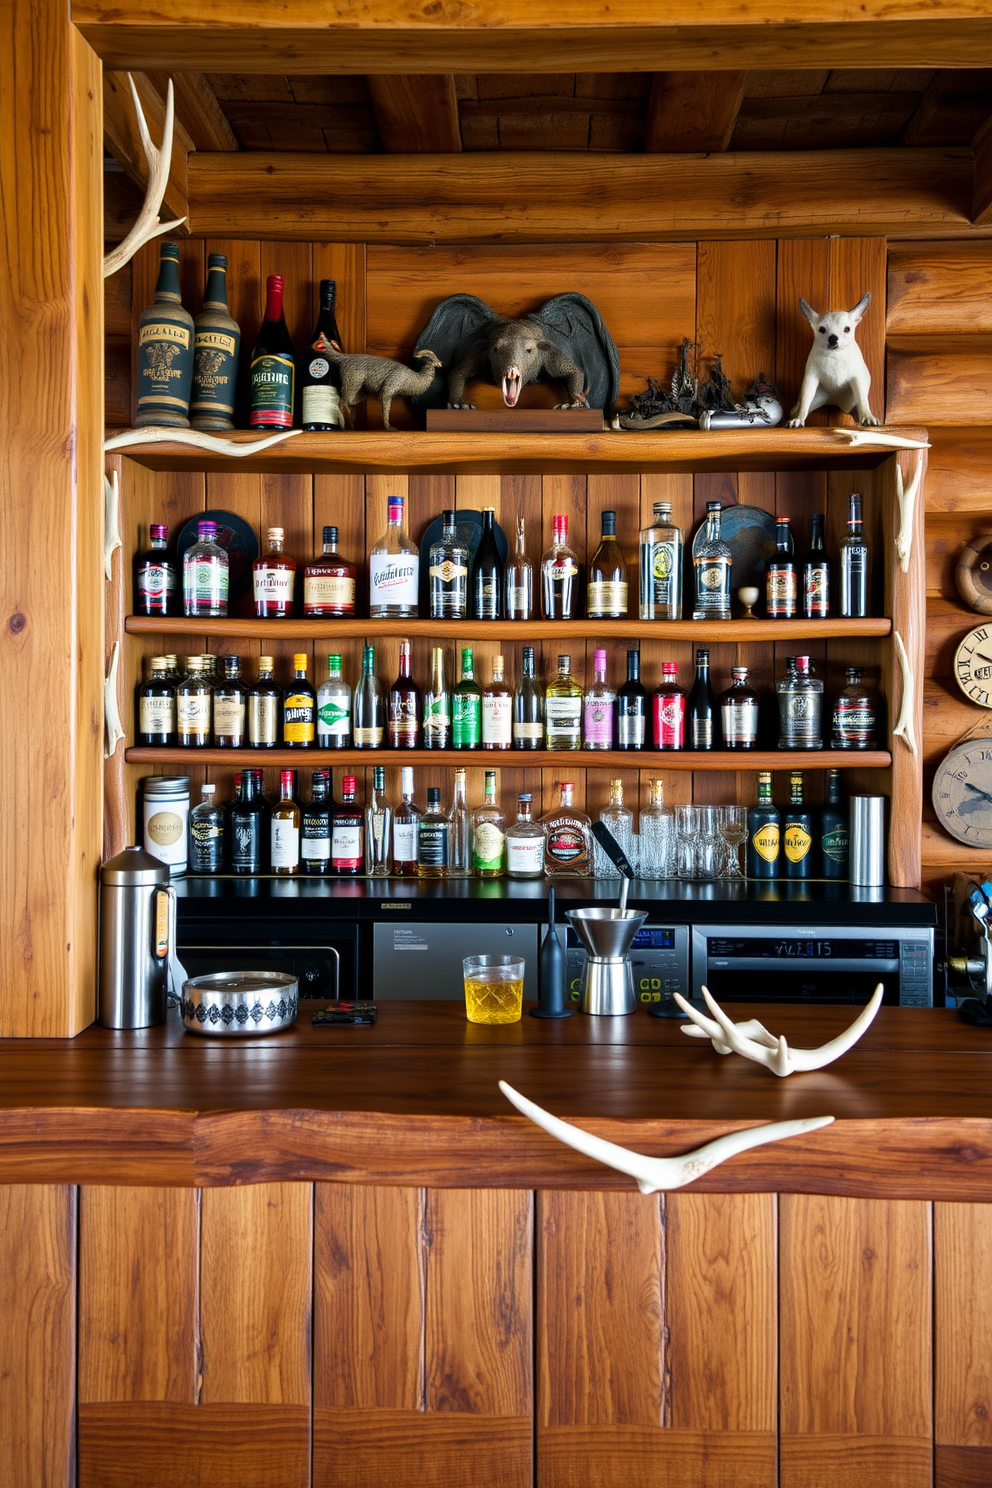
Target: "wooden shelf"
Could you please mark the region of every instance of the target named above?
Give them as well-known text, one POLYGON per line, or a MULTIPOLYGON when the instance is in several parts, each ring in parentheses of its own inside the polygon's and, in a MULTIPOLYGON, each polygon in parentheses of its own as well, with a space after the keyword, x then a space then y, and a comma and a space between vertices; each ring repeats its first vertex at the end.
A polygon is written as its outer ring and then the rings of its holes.
POLYGON ((604 639, 623 640, 628 638, 719 643, 838 638, 888 637, 892 631, 890 618, 806 620, 658 621, 623 620, 523 621, 438 621, 426 619, 293 619, 289 620, 128 616, 124 627, 130 634, 220 637, 225 639, 292 640, 374 639, 388 637, 427 637, 431 639, 520 641, 604 639))
MULTIPOLYGON (((300 433, 256 455, 236 459, 172 442, 135 444, 119 453, 151 470, 307 474, 367 472, 402 475, 419 472, 470 473, 529 473, 605 471, 793 471, 801 469, 875 468, 897 452, 890 446, 849 447, 843 436, 854 431, 831 428, 790 429, 782 426, 773 429, 657 433, 603 431, 599 434, 479 434, 367 431, 300 433)), ((235 446, 258 441, 257 434, 241 431, 218 437, 235 446)), ((917 440, 927 437, 918 427, 884 431, 917 440)))
POLYGON ((788 770, 891 766, 891 754, 886 751, 714 751, 708 752, 643 750, 511 751, 398 750, 246 749, 131 747, 124 752, 128 763, 268 767, 429 765, 472 768, 614 768, 667 771, 788 770))

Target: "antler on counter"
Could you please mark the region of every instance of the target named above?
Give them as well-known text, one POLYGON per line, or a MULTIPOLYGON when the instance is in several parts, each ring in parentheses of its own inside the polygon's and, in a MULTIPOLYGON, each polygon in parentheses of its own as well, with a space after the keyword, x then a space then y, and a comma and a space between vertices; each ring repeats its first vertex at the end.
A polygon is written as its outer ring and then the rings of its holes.
POLYGON ((815 1049, 790 1049, 784 1036, 774 1037, 756 1019, 734 1024, 704 986, 701 993, 713 1016, 709 1019, 678 993, 674 993, 675 1000, 689 1018, 693 1026, 683 1026, 682 1032, 693 1039, 709 1038, 716 1052, 724 1055, 735 1053, 763 1065, 779 1077, 819 1069, 833 1062, 853 1046, 869 1027, 882 1003, 883 985, 879 984, 868 1004, 845 1032, 815 1049))

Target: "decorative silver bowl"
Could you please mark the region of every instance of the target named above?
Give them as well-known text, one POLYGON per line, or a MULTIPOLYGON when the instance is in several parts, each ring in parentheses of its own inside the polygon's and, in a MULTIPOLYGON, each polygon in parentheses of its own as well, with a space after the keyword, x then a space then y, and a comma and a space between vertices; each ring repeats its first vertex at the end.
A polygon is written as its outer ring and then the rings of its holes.
POLYGON ((289 1028, 297 1017, 299 996, 298 979, 285 973, 264 971, 234 971, 189 978, 184 982, 178 1008, 186 1031, 213 1037, 243 1037, 269 1035, 289 1028))

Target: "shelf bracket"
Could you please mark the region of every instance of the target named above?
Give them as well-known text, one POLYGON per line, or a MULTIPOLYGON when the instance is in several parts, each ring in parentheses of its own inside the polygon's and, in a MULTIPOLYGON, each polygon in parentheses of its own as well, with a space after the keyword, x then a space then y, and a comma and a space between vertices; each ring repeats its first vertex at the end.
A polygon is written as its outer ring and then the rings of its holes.
POLYGON ((138 445, 173 443, 188 446, 231 458, 243 458, 251 454, 265 450, 303 432, 299 429, 285 430, 248 443, 235 443, 201 431, 159 427, 132 429, 111 437, 104 442, 104 454, 138 445))
POLYGON ((893 739, 900 738, 915 758, 918 751, 913 722, 915 710, 915 682, 903 640, 899 632, 894 630, 893 636, 895 653, 898 661, 901 675, 901 698, 898 719, 892 731, 893 739))
POLYGON ((113 553, 122 546, 119 524, 119 472, 114 468, 109 477, 105 475, 104 489, 105 499, 104 522, 104 554, 105 576, 109 582, 112 578, 112 565, 113 553))
POLYGON ((125 733, 121 722, 118 703, 118 672, 120 657, 120 641, 116 640, 113 647, 104 686, 104 704, 106 739, 105 758, 110 759, 114 754, 118 746, 125 738, 125 733))

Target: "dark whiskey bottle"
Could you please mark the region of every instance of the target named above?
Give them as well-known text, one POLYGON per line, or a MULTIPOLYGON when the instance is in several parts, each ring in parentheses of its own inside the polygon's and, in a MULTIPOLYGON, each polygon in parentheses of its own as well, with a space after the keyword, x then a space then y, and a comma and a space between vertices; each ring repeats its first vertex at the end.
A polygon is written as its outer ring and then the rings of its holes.
POLYGON ((842 804, 841 787, 841 771, 832 768, 827 773, 825 802, 819 814, 819 842, 822 878, 846 881, 849 873, 849 812, 842 804))
POLYGON ((176 688, 169 678, 169 662, 164 656, 151 657, 149 678, 139 688, 137 698, 137 741, 140 746, 169 747, 176 745, 177 719, 176 688))
POLYGON ((137 409, 134 427, 157 426, 187 427, 193 374, 193 317, 182 307, 178 272, 179 252, 177 244, 165 241, 160 248, 160 270, 153 303, 142 312, 139 322, 137 364, 137 409))
POLYGON ((232 872, 239 875, 255 875, 264 871, 267 861, 265 847, 268 840, 269 808, 262 792, 262 774, 260 770, 249 769, 242 772, 241 795, 232 805, 228 815, 228 859, 232 872))
POLYGON ((748 838, 746 853, 746 869, 748 878, 771 880, 778 876, 780 852, 781 817, 772 800, 772 772, 759 772, 758 803, 749 809, 747 818, 748 838))
POLYGON ((282 275, 269 275, 267 282, 267 294, 265 316, 252 353, 250 372, 250 404, 249 427, 255 429, 288 429, 293 428, 296 369, 292 342, 286 325, 283 308, 284 281, 282 275))
POLYGON ((394 749, 416 749, 418 742, 421 708, 421 689, 411 678, 411 648, 409 640, 401 640, 399 647, 399 667, 398 674, 389 691, 387 702, 386 733, 388 747, 394 749))
POLYGON ((810 532, 810 545, 802 561, 802 616, 808 619, 821 619, 830 616, 832 601, 832 565, 826 553, 823 536, 824 518, 822 512, 811 515, 810 532))
POLYGON ((696 652, 696 677, 688 699, 689 748, 693 750, 713 750, 716 746, 716 702, 710 678, 708 649, 698 648, 696 652))
POLYGON ((805 880, 812 876, 814 861, 814 824, 813 813, 804 803, 804 780, 801 772, 792 772, 790 779, 790 803, 782 821, 783 877, 793 880, 805 880))
POLYGON ((193 428, 204 430, 231 430, 234 426, 234 409, 241 330, 228 311, 226 279, 227 259, 223 254, 210 253, 208 257, 208 274, 202 309, 194 321, 194 353, 190 421, 193 428))
POLYGON ((340 401, 340 375, 337 360, 327 353, 342 353, 343 347, 335 318, 336 281, 324 278, 319 284, 319 307, 316 325, 311 338, 301 374, 301 422, 303 430, 327 432, 343 428, 345 422, 340 401))

